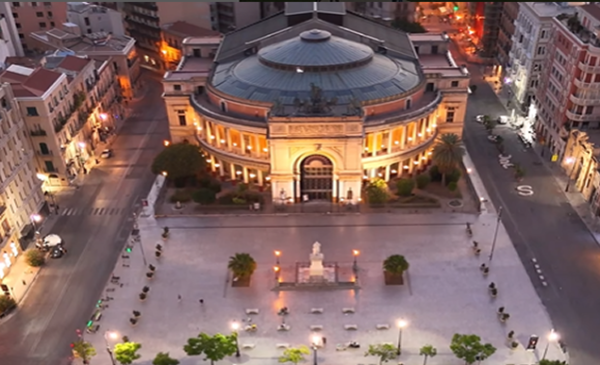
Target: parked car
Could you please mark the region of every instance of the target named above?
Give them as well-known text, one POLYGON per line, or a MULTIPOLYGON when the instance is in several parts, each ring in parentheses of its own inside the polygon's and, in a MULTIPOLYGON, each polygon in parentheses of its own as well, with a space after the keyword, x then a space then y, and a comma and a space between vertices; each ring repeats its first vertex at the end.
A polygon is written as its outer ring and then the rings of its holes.
POLYGON ((56 247, 52 248, 50 255, 50 257, 54 259, 63 257, 63 256, 65 252, 64 248, 61 246, 54 246, 56 247))
POLYGON ((497 124, 504 125, 508 123, 509 121, 509 117, 507 116, 501 116, 497 118, 497 124))
POLYGON ((101 158, 106 159, 112 157, 112 153, 113 154, 111 149, 104 149, 100 155, 101 158))
POLYGON ((475 117, 475 121, 479 123, 483 123, 485 116, 486 115, 478 115, 475 117))

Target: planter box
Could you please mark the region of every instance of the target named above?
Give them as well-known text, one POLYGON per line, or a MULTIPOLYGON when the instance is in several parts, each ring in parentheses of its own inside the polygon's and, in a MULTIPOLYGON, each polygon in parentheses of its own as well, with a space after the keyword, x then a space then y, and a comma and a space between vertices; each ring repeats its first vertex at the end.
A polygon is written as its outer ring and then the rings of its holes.
POLYGON ((251 280, 251 276, 243 278, 239 278, 238 280, 232 280, 232 287, 249 287, 250 285, 251 280))
POLYGON ((403 285, 404 283, 403 274, 400 275, 396 274, 392 274, 385 271, 384 272, 384 277, 385 285, 403 285))

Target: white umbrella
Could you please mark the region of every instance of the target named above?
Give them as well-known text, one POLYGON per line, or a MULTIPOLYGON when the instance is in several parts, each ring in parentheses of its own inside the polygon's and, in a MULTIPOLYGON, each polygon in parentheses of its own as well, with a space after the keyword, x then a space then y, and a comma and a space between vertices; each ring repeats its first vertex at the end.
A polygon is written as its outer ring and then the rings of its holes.
POLYGON ((61 237, 55 234, 51 234, 44 237, 44 245, 51 247, 60 245, 62 242, 62 241, 61 237))

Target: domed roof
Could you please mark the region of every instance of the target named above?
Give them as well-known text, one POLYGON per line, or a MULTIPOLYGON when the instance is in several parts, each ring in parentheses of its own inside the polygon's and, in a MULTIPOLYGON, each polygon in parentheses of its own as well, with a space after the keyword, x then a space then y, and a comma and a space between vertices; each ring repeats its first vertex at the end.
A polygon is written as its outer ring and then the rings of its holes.
POLYGON ((286 41, 265 47, 258 52, 259 59, 265 64, 272 67, 281 68, 289 67, 293 68, 302 67, 313 67, 344 66, 351 67, 353 64, 357 66, 371 59, 374 54, 373 50, 368 46, 333 36, 329 32, 317 29, 302 32, 300 36, 286 41))
POLYGON ((257 55, 248 55, 244 58, 217 64, 210 83, 217 89, 226 94, 242 99, 260 102, 279 102, 284 105, 294 105, 295 99, 305 100, 310 97, 311 85, 319 87, 326 98, 336 98, 338 105, 388 98, 405 93, 421 83, 422 77, 417 60, 408 58, 397 58, 390 55, 376 53, 367 45, 333 36, 328 32, 316 29, 303 32, 298 36, 260 49, 257 55))

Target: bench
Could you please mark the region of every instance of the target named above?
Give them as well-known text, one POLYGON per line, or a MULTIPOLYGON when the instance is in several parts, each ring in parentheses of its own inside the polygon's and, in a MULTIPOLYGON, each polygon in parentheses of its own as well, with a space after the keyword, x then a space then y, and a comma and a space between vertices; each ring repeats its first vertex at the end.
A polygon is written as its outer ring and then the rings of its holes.
POLYGON ((359 327, 355 324, 346 324, 348 325, 344 325, 345 330, 357 330, 358 328, 359 327))
POLYGON ((275 347, 280 348, 288 348, 291 346, 287 343, 279 343, 275 345, 277 346, 275 347))
POLYGON ((253 314, 257 314, 255 315, 259 314, 259 309, 255 308, 250 308, 246 309, 246 314, 250 315, 253 314))
POLYGON ((390 325, 388 324, 377 324, 376 327, 377 330, 386 330, 390 329, 390 325))
POLYGON ((342 312, 345 314, 355 313, 355 309, 350 307, 344 307, 346 308, 342 308, 342 312))
POLYGON ((280 324, 277 328, 278 331, 289 331, 291 327, 289 326, 291 325, 284 324, 280 324))
POLYGON ((256 345, 255 344, 247 343, 246 344, 242 344, 242 348, 245 349, 254 349, 256 345))
POLYGON ((311 311, 312 314, 322 314, 323 312, 323 308, 312 308, 311 311))
POLYGON ((311 325, 310 328, 313 331, 319 331, 323 330, 323 325, 311 325))

